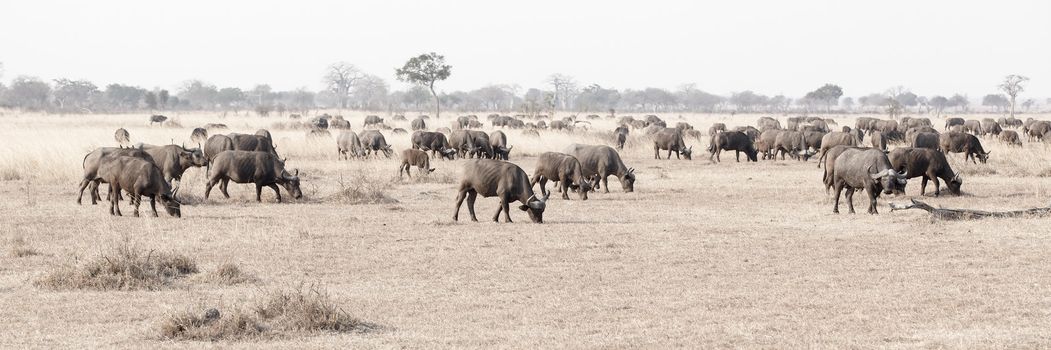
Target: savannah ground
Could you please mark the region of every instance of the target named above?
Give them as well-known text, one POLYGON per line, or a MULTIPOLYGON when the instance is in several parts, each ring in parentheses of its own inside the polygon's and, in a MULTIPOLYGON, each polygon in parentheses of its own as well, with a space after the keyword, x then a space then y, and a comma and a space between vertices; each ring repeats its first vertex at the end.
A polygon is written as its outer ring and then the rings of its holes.
MULTIPOLYGON (((730 152, 719 165, 708 161, 705 141, 693 140, 695 160, 653 160, 652 144, 639 137, 621 155, 639 174, 634 193, 625 193, 611 176, 609 194, 596 193, 587 201, 552 196, 542 224, 532 224, 523 212, 512 209, 513 224, 490 222, 497 200, 478 198, 478 224, 461 208, 461 222, 451 221, 462 161, 431 161, 437 171, 429 176, 398 180, 396 159, 338 161, 334 139, 307 142, 304 131, 277 128, 288 119, 170 113, 184 127, 148 127, 144 115, 43 115, 6 112, 0 119, 0 229, 0 346, 11 348, 159 347, 196 348, 209 343, 164 339, 157 329, 171 314, 215 307, 225 312, 250 305, 271 291, 303 288, 324 290, 347 314, 379 326, 367 332, 298 332, 257 339, 219 342, 223 348, 353 347, 374 348, 665 348, 669 347, 818 348, 871 347, 906 348, 1051 347, 1051 217, 934 223, 923 211, 890 211, 886 204, 919 197, 918 178, 911 181, 906 196, 880 198, 879 215, 868 215, 863 193, 854 198, 859 214, 834 214, 815 161, 734 162, 730 152), (231 200, 218 193, 204 201, 204 169, 189 169, 183 180, 183 218, 110 217, 104 205, 74 204, 83 155, 98 146, 114 146, 113 131, 120 126, 129 130, 133 141, 157 144, 187 142, 192 128, 210 122, 227 123, 235 133, 270 128, 288 167, 300 169, 305 199, 278 204, 269 189, 256 204, 252 185, 230 185, 231 200), (156 290, 108 291, 47 289, 36 283, 55 270, 106 255, 123 244, 145 252, 175 252, 194 258, 202 274, 232 262, 256 278, 255 282, 221 286, 191 275, 156 290)), ((1051 151, 1038 142, 1013 150, 988 137, 983 143, 992 154, 988 165, 964 163, 960 155, 949 156, 953 168, 964 176, 963 197, 921 198, 935 206, 996 210, 1045 207, 1051 202, 1051 151)), ((572 142, 605 143, 613 122, 603 119, 590 134, 543 133, 535 140, 507 130, 513 161, 531 175, 538 153, 561 150, 572 142)), ((754 124, 759 115, 684 115, 684 119, 703 131, 714 121, 730 126, 754 124)), ((409 136, 384 133, 396 151, 409 147, 409 136)), ((364 113, 345 113, 359 132, 364 113)), ((429 127, 447 126, 451 113, 429 127)), ((680 120, 677 114, 663 114, 670 125, 680 120)), ((840 125, 854 125, 852 116, 838 118, 840 125)), ((393 126, 409 129, 407 121, 393 126)))

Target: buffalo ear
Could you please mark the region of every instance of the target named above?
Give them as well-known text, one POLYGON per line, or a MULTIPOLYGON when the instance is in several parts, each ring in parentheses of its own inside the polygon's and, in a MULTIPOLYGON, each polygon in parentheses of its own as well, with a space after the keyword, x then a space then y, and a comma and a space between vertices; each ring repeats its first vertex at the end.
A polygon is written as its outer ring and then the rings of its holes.
POLYGON ((520 204, 519 209, 523 211, 527 211, 529 208, 529 206, 525 205, 521 205, 520 204))

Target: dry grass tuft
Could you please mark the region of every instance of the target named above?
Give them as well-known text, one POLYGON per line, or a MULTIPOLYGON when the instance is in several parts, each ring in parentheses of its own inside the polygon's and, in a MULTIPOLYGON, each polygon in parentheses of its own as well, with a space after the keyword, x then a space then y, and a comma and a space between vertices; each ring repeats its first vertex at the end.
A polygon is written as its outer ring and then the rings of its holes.
POLYGON ((225 263, 220 265, 213 271, 204 276, 204 280, 211 283, 223 285, 232 285, 257 282, 258 278, 253 275, 242 270, 237 264, 231 263, 225 263))
POLYGON ((336 194, 332 195, 332 199, 348 204, 385 204, 398 203, 397 200, 389 196, 387 192, 391 189, 392 185, 390 181, 379 177, 374 174, 363 172, 358 172, 347 179, 341 175, 337 181, 339 188, 336 194))
POLYGON ((202 313, 195 313, 189 310, 170 315, 163 320, 159 328, 159 333, 162 338, 172 340, 216 341, 223 340, 236 340, 257 339, 266 336, 267 328, 258 322, 257 318, 250 314, 239 311, 236 311, 229 315, 221 315, 217 309, 210 309, 202 313))
POLYGON ((18 258, 39 255, 39 252, 32 248, 28 246, 28 244, 23 237, 16 237, 11 239, 9 243, 10 246, 9 251, 10 256, 18 258))
POLYGON ((328 294, 315 288, 307 290, 300 289, 272 293, 248 312, 238 310, 229 315, 223 315, 216 309, 210 309, 201 314, 189 310, 170 315, 161 322, 159 333, 162 338, 172 340, 204 340, 209 341, 254 339, 270 337, 271 332, 309 333, 314 332, 366 332, 379 328, 375 325, 355 319, 338 307, 328 294))
POLYGON ((177 278, 198 272, 196 262, 191 258, 180 254, 147 252, 126 245, 122 245, 109 254, 103 254, 78 266, 69 266, 56 269, 36 281, 35 285, 43 288, 57 290, 90 289, 97 290, 156 290, 168 285, 177 278))

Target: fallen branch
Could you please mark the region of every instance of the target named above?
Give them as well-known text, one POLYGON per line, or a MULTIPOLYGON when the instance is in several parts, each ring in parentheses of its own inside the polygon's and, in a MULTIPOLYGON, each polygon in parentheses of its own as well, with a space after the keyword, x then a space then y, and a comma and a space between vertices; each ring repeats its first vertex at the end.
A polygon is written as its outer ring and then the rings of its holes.
POLYGON ((1002 212, 992 212, 977 210, 935 208, 923 202, 911 198, 911 203, 907 204, 899 203, 890 203, 891 211, 913 209, 920 209, 931 213, 932 217, 936 219, 947 220, 974 220, 988 218, 1010 218, 1040 216, 1047 216, 1051 215, 1051 207, 1039 208, 1002 212))

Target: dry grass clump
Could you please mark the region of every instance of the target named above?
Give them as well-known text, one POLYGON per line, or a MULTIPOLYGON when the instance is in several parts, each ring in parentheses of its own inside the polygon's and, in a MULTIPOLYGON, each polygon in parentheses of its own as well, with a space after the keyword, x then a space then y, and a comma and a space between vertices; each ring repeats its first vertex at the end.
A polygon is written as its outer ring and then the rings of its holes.
POLYGON ((39 255, 37 251, 28 245, 28 244, 23 237, 16 237, 11 239, 9 243, 9 248, 8 252, 10 256, 18 258, 39 255))
POLYGON ((228 315, 223 315, 216 309, 209 309, 202 314, 186 311, 170 315, 161 322, 159 333, 162 338, 172 340, 205 340, 210 341, 264 338, 278 332, 300 333, 321 332, 365 332, 378 328, 373 324, 365 322, 351 316, 336 305, 328 294, 315 288, 307 290, 300 289, 289 291, 274 292, 248 311, 237 310, 228 315))
POLYGON ((339 189, 331 198, 343 203, 352 204, 384 204, 397 203, 398 201, 387 194, 392 186, 391 182, 387 179, 378 176, 374 173, 370 174, 363 171, 359 171, 348 179, 341 175, 337 181, 339 189))
POLYGON ((189 310, 170 315, 163 320, 159 328, 159 333, 162 338, 173 340, 215 341, 224 340, 239 340, 252 339, 264 337, 268 329, 257 321, 259 320, 249 313, 237 311, 227 315, 221 315, 217 309, 210 309, 202 313, 195 313, 189 310))
POLYGON ((255 276, 242 270, 237 264, 231 263, 225 263, 218 266, 217 269, 204 276, 204 280, 212 283, 224 285, 232 285, 248 283, 253 283, 259 280, 255 276))
POLYGON ((84 289, 103 290, 157 290, 172 283, 176 278, 199 272, 196 263, 192 258, 176 253, 157 253, 152 250, 148 252, 125 245, 121 245, 111 253, 103 254, 80 265, 63 267, 52 271, 34 283, 39 287, 58 290, 84 289))

